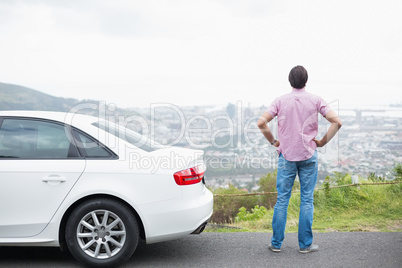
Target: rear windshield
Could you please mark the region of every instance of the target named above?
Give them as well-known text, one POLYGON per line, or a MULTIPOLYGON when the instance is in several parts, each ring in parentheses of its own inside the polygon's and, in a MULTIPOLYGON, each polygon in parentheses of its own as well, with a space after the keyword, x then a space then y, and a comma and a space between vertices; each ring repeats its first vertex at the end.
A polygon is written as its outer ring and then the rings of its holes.
POLYGON ((124 140, 129 143, 145 151, 150 152, 160 149, 164 148, 164 146, 145 136, 126 127, 115 124, 115 123, 103 121, 93 122, 93 125, 119 138, 124 140))

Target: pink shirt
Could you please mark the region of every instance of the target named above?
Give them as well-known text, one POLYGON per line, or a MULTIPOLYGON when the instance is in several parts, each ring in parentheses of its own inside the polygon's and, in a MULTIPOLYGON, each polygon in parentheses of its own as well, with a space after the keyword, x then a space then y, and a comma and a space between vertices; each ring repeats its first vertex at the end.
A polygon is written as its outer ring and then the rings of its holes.
POLYGON ((324 117, 331 109, 323 99, 318 96, 309 93, 304 89, 295 89, 290 93, 284 95, 274 100, 267 110, 267 111, 273 118, 278 115, 278 140, 280 141, 280 145, 277 149, 278 153, 282 153, 283 157, 289 161, 299 161, 306 160, 312 157, 316 149, 316 145, 313 140, 316 136, 318 132, 318 112, 324 117))

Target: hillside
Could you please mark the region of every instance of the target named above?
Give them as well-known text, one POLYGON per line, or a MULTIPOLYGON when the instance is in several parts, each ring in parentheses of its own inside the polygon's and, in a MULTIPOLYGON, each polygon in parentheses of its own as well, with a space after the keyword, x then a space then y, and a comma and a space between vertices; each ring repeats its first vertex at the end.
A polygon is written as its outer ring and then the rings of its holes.
POLYGON ((74 99, 68 99, 59 97, 55 97, 41 92, 36 90, 12 84, 0 83, 0 110, 37 110, 60 111, 68 111, 72 107, 81 101, 74 99))

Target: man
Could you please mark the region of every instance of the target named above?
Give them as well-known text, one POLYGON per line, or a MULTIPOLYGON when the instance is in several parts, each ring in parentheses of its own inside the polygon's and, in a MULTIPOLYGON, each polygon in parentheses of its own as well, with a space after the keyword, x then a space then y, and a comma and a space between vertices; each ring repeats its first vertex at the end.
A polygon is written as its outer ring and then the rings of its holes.
POLYGON ((318 165, 316 148, 325 146, 337 132, 342 124, 340 118, 327 104, 322 98, 306 92, 305 88, 308 77, 307 70, 302 66, 296 66, 289 72, 289 80, 293 91, 276 99, 263 114, 258 121, 257 125, 269 143, 277 148, 279 155, 276 187, 278 193, 277 202, 274 208, 274 213, 272 221, 273 235, 269 249, 275 252, 280 252, 285 233, 287 211, 293 185, 296 175, 298 175, 301 189, 300 194, 301 199, 299 219, 298 239, 300 253, 306 253, 318 251, 318 246, 313 244, 313 237, 312 228, 314 207, 313 202, 313 195, 317 179, 318 165), (318 132, 318 112, 332 124, 322 139, 317 140, 316 136, 318 132), (275 139, 267 124, 277 115, 278 119, 278 140, 275 139))

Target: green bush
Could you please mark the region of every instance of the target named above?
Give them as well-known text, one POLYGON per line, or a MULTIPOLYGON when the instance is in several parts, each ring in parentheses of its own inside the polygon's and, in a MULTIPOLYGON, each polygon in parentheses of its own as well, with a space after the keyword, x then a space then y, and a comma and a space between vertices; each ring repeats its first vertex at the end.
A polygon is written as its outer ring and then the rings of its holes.
POLYGON ((352 183, 351 177, 348 173, 334 172, 332 176, 331 176, 336 185, 340 186, 341 185, 347 185, 352 183))
POLYGON ((327 175, 323 183, 324 192, 327 197, 329 197, 330 189, 330 177, 328 176, 327 175))
MULTIPOLYGON (((275 172, 270 172, 264 176, 260 178, 259 182, 258 183, 259 188, 258 192, 276 192, 276 184, 277 170, 273 171, 275 172)), ((268 195, 263 195, 259 198, 261 198, 261 203, 267 207, 272 208, 273 208, 276 203, 277 195, 278 194, 270 194, 268 195)))
MULTIPOLYGON (((236 216, 239 210, 239 208, 243 207, 249 210, 259 204, 260 204, 259 196, 216 196, 214 200, 214 212, 211 219, 211 222, 224 224, 229 223, 227 224, 233 223, 236 216)), ((229 188, 225 189, 223 188, 219 188, 212 191, 216 195, 239 194, 245 194, 245 192, 236 188, 232 185, 229 185, 229 188)))
POLYGON ((367 179, 372 182, 385 182, 385 178, 381 176, 376 176, 375 172, 370 172, 367 179))
POLYGON ((235 218, 235 222, 248 221, 258 220, 268 213, 268 209, 263 206, 260 206, 256 205, 255 207, 251 209, 251 212, 247 211, 248 210, 244 207, 239 208, 239 212, 235 218))
POLYGON ((398 163, 399 164, 396 164, 394 168, 393 167, 392 172, 395 177, 395 181, 402 181, 402 164, 398 163))

